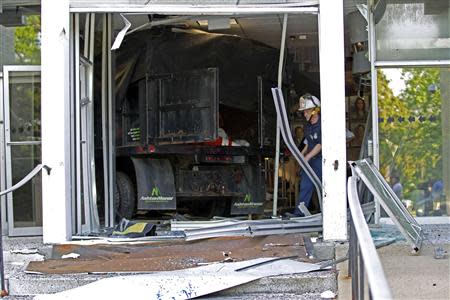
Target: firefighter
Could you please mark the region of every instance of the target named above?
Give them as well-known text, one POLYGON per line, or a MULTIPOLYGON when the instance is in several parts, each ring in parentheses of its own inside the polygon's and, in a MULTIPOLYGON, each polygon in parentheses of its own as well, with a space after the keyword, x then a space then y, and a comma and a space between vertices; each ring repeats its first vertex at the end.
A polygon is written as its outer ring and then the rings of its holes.
MULTIPOLYGON (((300 149, 306 160, 318 177, 321 182, 322 176, 321 131, 320 104, 320 100, 316 97, 310 94, 305 94, 299 98, 299 105, 298 111, 302 111, 307 123, 304 130, 305 138, 305 146, 302 145, 300 149)), ((299 209, 300 202, 303 202, 307 208, 309 207, 314 189, 313 181, 305 174, 302 174, 300 184, 299 198, 297 199, 296 206, 294 213, 297 216, 304 216, 299 209)))

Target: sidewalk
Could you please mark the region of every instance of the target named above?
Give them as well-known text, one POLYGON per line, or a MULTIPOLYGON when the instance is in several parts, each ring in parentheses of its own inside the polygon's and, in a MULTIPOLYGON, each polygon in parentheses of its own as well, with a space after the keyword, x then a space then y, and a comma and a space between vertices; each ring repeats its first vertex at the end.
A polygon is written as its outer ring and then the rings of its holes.
MULTIPOLYGON (((418 299, 435 300, 446 300, 450 299, 450 266, 449 262, 450 238, 450 224, 440 225, 423 225, 425 239, 421 251, 418 255, 412 254, 410 245, 403 240, 382 248, 377 249, 394 299, 403 299, 414 300, 418 299), (434 249, 438 246, 443 247, 446 252, 445 259, 434 259, 434 249)), ((338 265, 339 275, 338 279, 339 299, 351 299, 351 281, 347 276, 347 261, 338 265)), ((336 246, 336 257, 340 257, 347 254, 348 244, 336 246)))

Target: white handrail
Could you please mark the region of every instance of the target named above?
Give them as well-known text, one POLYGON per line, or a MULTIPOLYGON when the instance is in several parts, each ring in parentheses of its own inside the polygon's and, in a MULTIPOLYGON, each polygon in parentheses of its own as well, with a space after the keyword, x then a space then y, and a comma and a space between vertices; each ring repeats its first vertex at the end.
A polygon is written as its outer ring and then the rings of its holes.
POLYGON ((6 190, 2 191, 0 191, 0 196, 2 196, 14 191, 15 190, 19 188, 25 184, 38 174, 43 168, 47 171, 48 174, 50 174, 51 167, 50 169, 48 166, 41 164, 39 164, 28 174, 21 180, 13 186, 6 190))
POLYGON ((372 295, 372 299, 392 299, 391 292, 384 273, 383 269, 367 224, 361 208, 357 191, 357 176, 351 176, 348 180, 348 198, 349 206, 361 253, 363 257, 365 272, 367 272, 367 276, 369 283, 370 290, 372 295))

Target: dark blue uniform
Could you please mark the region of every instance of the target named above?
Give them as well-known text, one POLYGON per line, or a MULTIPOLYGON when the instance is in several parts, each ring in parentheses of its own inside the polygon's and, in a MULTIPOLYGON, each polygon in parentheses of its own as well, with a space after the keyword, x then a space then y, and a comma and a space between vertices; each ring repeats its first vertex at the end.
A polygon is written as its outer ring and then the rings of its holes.
MULTIPOLYGON (((294 214, 299 215, 303 215, 300 211, 298 207, 300 202, 304 202, 306 207, 309 207, 314 189, 314 185, 310 178, 302 171, 300 186, 299 199, 297 199, 296 206, 294 214)), ((321 121, 320 116, 318 120, 314 125, 308 122, 305 128, 305 137, 308 148, 307 152, 311 151, 316 145, 321 144, 321 121)), ((317 155, 309 160, 309 164, 314 171, 318 177, 321 182, 322 178, 322 155, 320 151, 317 155)))

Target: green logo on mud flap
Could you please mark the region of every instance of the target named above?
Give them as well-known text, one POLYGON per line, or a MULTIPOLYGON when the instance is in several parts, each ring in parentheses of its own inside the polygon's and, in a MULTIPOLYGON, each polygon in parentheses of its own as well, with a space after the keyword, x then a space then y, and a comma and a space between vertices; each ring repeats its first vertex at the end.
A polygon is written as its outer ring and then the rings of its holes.
POLYGON ((263 205, 263 203, 254 202, 250 193, 246 193, 242 202, 235 202, 233 205, 238 208, 255 208, 259 207, 263 205))
POLYGON ((163 197, 159 188, 157 187, 153 187, 151 191, 151 192, 150 196, 143 196, 139 199, 142 201, 147 202, 153 202, 151 203, 160 202, 158 203, 165 202, 173 201, 174 197, 163 197))
POLYGON ((154 187, 152 190, 151 195, 153 197, 160 197, 161 195, 161 193, 158 187, 154 187))
POLYGON ((247 203, 251 203, 252 201, 251 196, 248 192, 245 196, 244 201, 242 202, 247 203))

